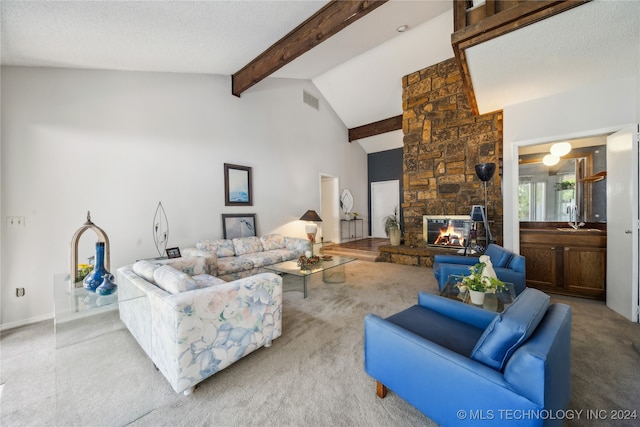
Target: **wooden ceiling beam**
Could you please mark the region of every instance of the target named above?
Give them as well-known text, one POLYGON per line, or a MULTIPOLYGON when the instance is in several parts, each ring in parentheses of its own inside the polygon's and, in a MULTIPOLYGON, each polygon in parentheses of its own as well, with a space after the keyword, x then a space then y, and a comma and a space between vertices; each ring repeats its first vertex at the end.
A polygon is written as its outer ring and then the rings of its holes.
POLYGON ((399 115, 393 117, 357 127, 348 130, 348 138, 349 142, 393 131, 402 129, 402 124, 403 116, 399 115))
POLYGON ((389 0, 360 0, 356 1, 332 0, 315 14, 262 53, 243 68, 232 75, 232 94, 239 97, 245 91, 265 78, 303 54, 388 1, 389 0))

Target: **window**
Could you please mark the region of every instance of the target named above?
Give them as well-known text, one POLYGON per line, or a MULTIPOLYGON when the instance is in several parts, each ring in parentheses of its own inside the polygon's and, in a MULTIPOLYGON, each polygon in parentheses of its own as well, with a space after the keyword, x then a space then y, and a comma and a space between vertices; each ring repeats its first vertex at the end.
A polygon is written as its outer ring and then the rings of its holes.
POLYGON ((519 185, 518 192, 519 220, 522 221, 544 221, 546 186, 546 182, 537 182, 533 181, 525 182, 532 177, 521 177, 521 181, 519 185))

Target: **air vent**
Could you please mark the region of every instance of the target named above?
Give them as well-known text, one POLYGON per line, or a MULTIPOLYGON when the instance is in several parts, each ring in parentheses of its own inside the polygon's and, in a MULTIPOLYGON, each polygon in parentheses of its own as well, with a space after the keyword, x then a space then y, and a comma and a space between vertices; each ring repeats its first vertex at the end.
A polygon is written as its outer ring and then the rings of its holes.
POLYGON ((319 99, 310 94, 305 91, 303 91, 303 102, 308 105, 316 109, 317 110, 319 110, 319 99))

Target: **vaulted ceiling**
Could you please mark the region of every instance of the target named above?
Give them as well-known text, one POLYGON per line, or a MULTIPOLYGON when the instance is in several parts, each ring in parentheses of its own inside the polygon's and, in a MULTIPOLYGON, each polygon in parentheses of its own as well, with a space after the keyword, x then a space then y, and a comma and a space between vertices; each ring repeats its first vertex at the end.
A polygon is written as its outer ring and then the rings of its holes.
MULTIPOLYGON (((231 76, 327 4, 328 0, 287 1, 263 0, 233 1, 20 1, 4 0, 0 3, 1 21, 2 65, 11 65, 216 74, 231 76)), ((274 73, 269 78, 310 79, 349 129, 402 114, 401 77, 452 57, 451 38, 453 17, 451 0, 390 0, 274 73), (407 32, 395 31, 402 25, 407 25, 407 32)), ((475 46, 467 52, 471 76, 481 113, 607 78, 615 69, 615 79, 636 74, 640 60, 639 31, 640 1, 594 1, 500 38, 475 46), (606 58, 608 65, 604 67, 600 58, 606 58)), ((359 140, 366 152, 374 152, 402 146, 402 131, 396 131, 359 140)))

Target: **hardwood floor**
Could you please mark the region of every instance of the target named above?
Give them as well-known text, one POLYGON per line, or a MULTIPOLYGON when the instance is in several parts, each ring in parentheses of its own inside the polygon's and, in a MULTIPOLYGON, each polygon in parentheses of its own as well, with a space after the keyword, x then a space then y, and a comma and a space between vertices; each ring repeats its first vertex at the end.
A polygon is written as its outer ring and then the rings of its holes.
POLYGON ((389 245, 389 239, 385 238, 367 238, 336 244, 327 243, 321 250, 322 253, 349 256, 355 257, 362 260, 375 261, 379 254, 378 247, 382 245, 389 245))

